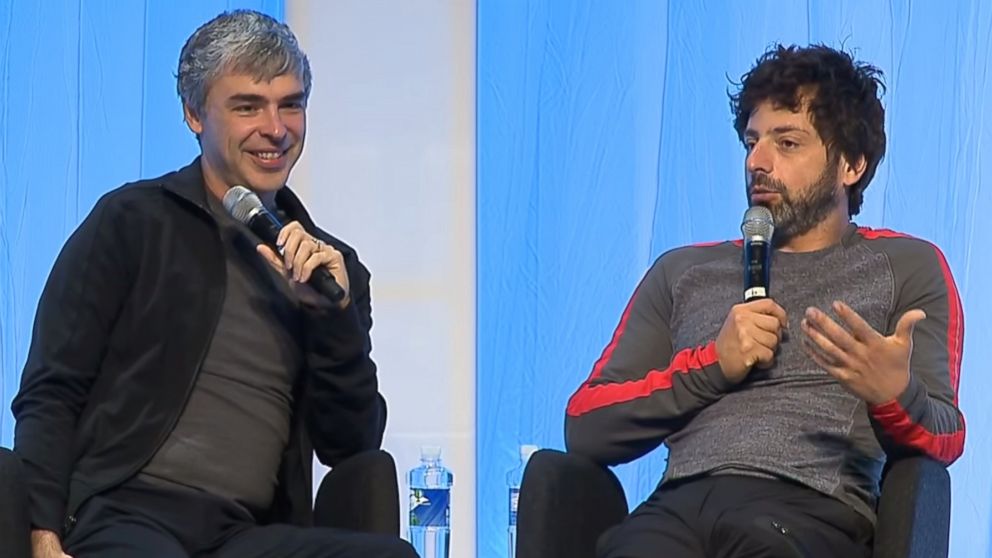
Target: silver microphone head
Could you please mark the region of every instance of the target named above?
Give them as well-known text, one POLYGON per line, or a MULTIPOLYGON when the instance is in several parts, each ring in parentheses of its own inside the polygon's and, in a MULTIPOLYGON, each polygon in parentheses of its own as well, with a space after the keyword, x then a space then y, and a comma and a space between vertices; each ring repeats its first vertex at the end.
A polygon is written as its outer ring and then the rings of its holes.
POLYGON ((225 194, 222 201, 224 207, 232 217, 243 224, 247 224, 252 217, 259 211, 263 210, 264 207, 260 199, 254 192, 243 186, 235 185, 228 190, 225 194))
POLYGON ((774 232, 774 220, 771 211, 767 208, 763 206, 753 206, 748 208, 744 215, 741 227, 742 232, 746 241, 762 241, 770 243, 774 232))

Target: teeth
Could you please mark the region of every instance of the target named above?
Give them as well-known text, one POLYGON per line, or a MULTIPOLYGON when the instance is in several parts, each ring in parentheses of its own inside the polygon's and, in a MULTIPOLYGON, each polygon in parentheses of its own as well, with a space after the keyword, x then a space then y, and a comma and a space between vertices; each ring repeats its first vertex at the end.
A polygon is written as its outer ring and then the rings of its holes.
POLYGON ((282 154, 279 152, 256 152, 257 156, 262 159, 270 160, 278 158, 282 154))

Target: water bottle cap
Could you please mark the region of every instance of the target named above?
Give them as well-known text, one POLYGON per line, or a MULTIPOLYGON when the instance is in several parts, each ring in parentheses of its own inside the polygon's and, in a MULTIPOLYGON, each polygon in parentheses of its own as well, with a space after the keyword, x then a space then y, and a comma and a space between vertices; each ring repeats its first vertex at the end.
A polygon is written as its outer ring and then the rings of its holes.
POLYGON ((540 449, 537 445, 521 445, 519 449, 521 461, 524 462, 528 461, 531 455, 540 449))
POLYGON ((420 450, 420 454, 421 460, 428 460, 435 461, 440 459, 441 453, 441 446, 429 446, 421 446, 420 450))

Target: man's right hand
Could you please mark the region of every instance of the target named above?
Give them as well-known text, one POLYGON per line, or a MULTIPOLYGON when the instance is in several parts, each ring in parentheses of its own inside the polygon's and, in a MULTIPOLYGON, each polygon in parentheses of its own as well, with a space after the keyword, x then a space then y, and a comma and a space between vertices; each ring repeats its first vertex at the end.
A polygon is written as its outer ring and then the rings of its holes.
POLYGON ((716 348, 719 363, 725 377, 734 384, 741 382, 755 365, 761 368, 771 366, 784 329, 788 328, 788 319, 785 310, 772 299, 767 298, 739 304, 732 307, 717 337, 716 348))
POLYGON ((73 558, 64 552, 58 534, 52 531, 39 529, 35 529, 31 531, 32 558, 73 558))

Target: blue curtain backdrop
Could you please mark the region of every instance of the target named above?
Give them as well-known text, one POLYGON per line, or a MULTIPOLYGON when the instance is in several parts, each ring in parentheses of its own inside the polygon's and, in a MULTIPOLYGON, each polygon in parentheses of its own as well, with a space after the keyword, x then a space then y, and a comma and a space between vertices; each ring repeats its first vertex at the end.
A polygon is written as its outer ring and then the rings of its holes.
MULTIPOLYGON (((960 400, 969 423, 966 454, 953 468, 952 557, 988 557, 992 481, 988 475, 990 422, 988 362, 992 359, 992 298, 984 287, 992 270, 992 259, 981 256, 992 237, 986 217, 992 209, 992 52, 992 4, 978 0, 938 1, 635 1, 479 0, 477 29, 478 215, 478 557, 506 556, 506 471, 516 466, 519 443, 563 448, 563 415, 567 400, 608 341, 634 285, 657 256, 671 247, 692 242, 736 238, 743 209, 743 151, 732 130, 726 90, 771 43, 842 45, 886 71, 889 93, 884 97, 889 151, 867 193, 859 224, 897 229, 934 241, 943 248, 957 279, 965 307, 967 327, 960 400)), ((666 463, 662 450, 618 470, 633 505, 641 501, 657 483, 666 463)))
MULTIPOLYGON (((992 358, 992 301, 980 282, 992 272, 992 260, 980 256, 992 234, 980 221, 992 208, 992 100, 991 59, 992 5, 982 1, 704 2, 545 0, 478 1, 478 21, 478 557, 506 555, 506 472, 515 466, 519 443, 561 448, 564 404, 607 342, 631 290, 652 261, 665 249, 690 242, 736 237, 743 208, 742 151, 732 133, 725 90, 773 42, 842 44, 886 71, 889 152, 869 190, 860 224, 895 228, 932 240, 943 248, 957 278, 965 307, 967 332, 960 394, 969 429, 965 456, 951 469, 955 488, 951 556, 990 557, 992 482, 987 475, 991 413, 981 399, 992 387, 982 366, 992 358)), ((126 181, 159 174, 196 155, 196 144, 183 124, 173 79, 180 46, 197 25, 225 9, 250 6, 282 18, 284 0, 220 1, 0 0, 0 444, 10 445, 13 426, 8 410, 26 354, 37 297, 61 244, 102 193, 126 181)), ((633 504, 653 489, 665 464, 663 451, 618 469, 633 504)))
POLYGON ((186 38, 201 24, 226 9, 252 8, 283 18, 284 0, 182 0, 115 1, 111 0, 0 0, 0 446, 12 444, 13 422, 8 406, 17 389, 30 340, 32 323, 38 298, 55 258, 66 239, 102 194, 128 181, 160 175, 192 159, 199 152, 194 138, 185 126, 174 80, 179 52, 186 38))

